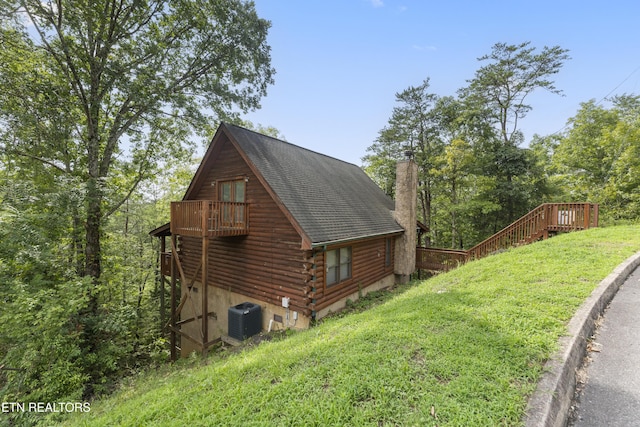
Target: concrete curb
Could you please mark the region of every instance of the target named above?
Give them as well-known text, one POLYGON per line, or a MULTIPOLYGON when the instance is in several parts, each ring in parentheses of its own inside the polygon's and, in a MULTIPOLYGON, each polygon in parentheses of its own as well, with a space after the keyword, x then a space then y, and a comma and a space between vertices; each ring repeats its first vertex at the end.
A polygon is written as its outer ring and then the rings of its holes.
POLYGON ((581 365, 586 354, 587 341, 593 334, 596 320, 602 313, 626 279, 640 264, 640 251, 626 260, 602 281, 578 310, 568 325, 568 335, 560 339, 560 348, 543 367, 545 372, 539 382, 536 390, 529 400, 524 421, 527 427, 564 427, 568 420, 569 409, 574 395, 576 384, 576 371, 581 365))

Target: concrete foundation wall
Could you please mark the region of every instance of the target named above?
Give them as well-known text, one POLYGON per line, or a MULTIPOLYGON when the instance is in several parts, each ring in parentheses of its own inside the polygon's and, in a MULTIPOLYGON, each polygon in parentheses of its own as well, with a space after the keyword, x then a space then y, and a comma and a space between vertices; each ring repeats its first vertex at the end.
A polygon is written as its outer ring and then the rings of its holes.
POLYGON ((390 275, 386 277, 359 291, 347 296, 340 300, 323 309, 316 313, 316 318, 319 319, 333 312, 335 312, 345 307, 348 299, 354 301, 358 299, 360 295, 365 296, 370 292, 388 288, 394 285, 394 275, 390 275))
MULTIPOLYGON (((248 302, 261 306, 262 331, 268 330, 271 323, 271 330, 296 329, 305 329, 309 327, 311 319, 298 312, 298 319, 294 320, 294 310, 289 310, 289 320, 287 324, 287 309, 279 305, 271 304, 213 286, 209 286, 208 293, 208 305, 210 313, 215 313, 215 317, 210 316, 208 325, 209 333, 208 342, 228 334, 228 309, 241 303, 248 302), (282 322, 275 321, 271 322, 275 314, 282 318, 282 322)), ((188 300, 184 306, 181 315, 181 319, 193 318, 193 307, 199 315, 201 309, 200 284, 196 282, 194 286, 198 291, 192 291, 193 304, 188 300)), ((201 319, 182 325, 182 330, 199 340, 201 336, 201 319)), ((192 352, 199 350, 198 346, 182 336, 181 341, 181 354, 183 358, 192 352)))
MULTIPOLYGON (((209 333, 208 342, 228 334, 228 309, 241 303, 248 302, 259 305, 261 309, 262 323, 262 330, 267 331, 271 325, 271 330, 297 329, 301 330, 309 328, 312 319, 298 312, 298 319, 294 321, 294 310, 290 309, 287 316, 287 309, 281 306, 268 303, 254 299, 216 287, 210 286, 208 290, 209 313, 215 313, 215 317, 210 317, 208 325, 209 333), (274 316, 280 316, 282 322, 274 320, 274 316)), ((394 284, 394 275, 389 275, 383 279, 334 303, 316 314, 316 318, 319 319, 346 306, 346 300, 354 301, 370 292, 390 287, 394 284)), ((200 284, 196 282, 193 287, 198 290, 191 293, 193 303, 188 299, 182 310, 180 318, 185 319, 193 317, 193 308, 199 314, 201 309, 200 284)), ((201 336, 201 319, 182 325, 182 330, 199 341, 201 336)), ((181 356, 186 358, 191 352, 199 351, 199 347, 188 339, 182 336, 181 341, 181 356)))

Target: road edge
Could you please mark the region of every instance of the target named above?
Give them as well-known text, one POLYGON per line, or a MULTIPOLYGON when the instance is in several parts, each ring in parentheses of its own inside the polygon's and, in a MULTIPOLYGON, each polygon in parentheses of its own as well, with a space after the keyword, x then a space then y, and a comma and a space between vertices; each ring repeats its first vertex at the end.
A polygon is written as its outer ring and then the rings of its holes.
POLYGON ((576 371, 581 366, 586 353, 587 341, 592 335, 595 329, 595 322, 616 294, 619 288, 627 278, 640 264, 640 252, 637 252, 615 268, 596 288, 581 306, 569 322, 567 335, 559 339, 560 348, 546 363, 544 367, 544 373, 539 382, 535 391, 529 399, 524 419, 526 427, 564 427, 568 420, 570 406, 572 402, 576 385, 576 371))

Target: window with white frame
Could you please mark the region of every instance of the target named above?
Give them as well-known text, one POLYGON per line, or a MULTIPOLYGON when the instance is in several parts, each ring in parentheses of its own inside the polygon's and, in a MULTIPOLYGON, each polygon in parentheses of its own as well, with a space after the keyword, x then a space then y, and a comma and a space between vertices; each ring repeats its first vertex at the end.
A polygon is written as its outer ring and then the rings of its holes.
POLYGON ((325 252, 326 277, 326 286, 332 286, 351 278, 352 272, 352 247, 344 247, 325 252))

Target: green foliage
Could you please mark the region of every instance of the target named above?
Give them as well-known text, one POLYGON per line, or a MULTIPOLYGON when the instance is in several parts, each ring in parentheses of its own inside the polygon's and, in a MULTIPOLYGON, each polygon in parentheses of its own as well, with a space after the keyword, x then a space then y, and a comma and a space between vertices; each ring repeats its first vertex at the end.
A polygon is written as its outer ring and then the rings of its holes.
POLYGON ((102 222, 122 204, 142 181, 156 173, 157 164, 169 159, 177 160, 185 156, 184 146, 194 132, 209 138, 212 124, 223 118, 232 120, 238 112, 255 108, 272 80, 269 47, 265 42, 269 23, 256 15, 253 4, 237 0, 206 2, 184 0, 140 3, 134 1, 86 3, 63 1, 53 5, 31 0, 1 3, 0 14, 13 19, 12 27, 4 19, 1 39, 8 49, 0 53, 5 66, 0 69, 0 79, 5 87, 16 88, 4 94, 0 112, 6 126, 0 149, 9 155, 54 168, 85 183, 84 273, 98 281, 102 272, 101 244, 102 222), (35 67, 24 74, 20 60, 35 67))
POLYGON ((569 59, 568 51, 557 46, 549 48, 545 46, 540 53, 536 53, 536 48, 530 46, 530 41, 515 45, 509 45, 505 43, 495 43, 490 54, 480 57, 478 61, 490 61, 487 65, 482 66, 477 70, 473 79, 469 81, 469 86, 461 90, 461 95, 467 102, 477 105, 479 109, 484 109, 491 122, 497 124, 501 141, 508 146, 518 146, 522 139, 522 135, 518 128, 518 123, 532 108, 526 101, 529 95, 540 88, 556 94, 562 94, 561 90, 557 89, 550 77, 559 72, 565 61, 569 59))
POLYGON ((473 240, 469 219, 473 212, 474 189, 479 187, 478 177, 473 174, 474 162, 474 156, 472 148, 469 143, 462 139, 454 139, 445 148, 440 160, 441 165, 439 169, 434 170, 435 177, 443 183, 441 191, 434 199, 434 205, 437 206, 434 224, 440 226, 434 227, 433 242, 444 247, 445 243, 452 248, 463 247, 465 241, 473 240))
POLYGON ((437 101, 437 96, 428 92, 429 84, 428 78, 420 86, 410 87, 396 95, 396 100, 399 104, 393 110, 388 126, 381 130, 375 144, 367 149, 371 154, 363 158, 366 165, 365 170, 369 171, 374 180, 391 196, 394 192, 395 164, 397 160, 404 158, 405 152, 411 151, 420 170, 420 187, 422 211, 422 220, 427 222, 431 219, 429 215, 431 194, 433 164, 442 148, 440 143, 432 137, 434 133, 434 118, 432 112, 433 104, 437 101))
POLYGON ((399 105, 394 109, 387 126, 380 131, 377 140, 368 150, 369 154, 363 158, 365 171, 391 196, 395 177, 395 164, 407 149, 414 151, 419 170, 419 218, 430 230, 426 244, 463 248, 472 246, 515 220, 548 198, 552 194, 539 153, 519 147, 523 137, 517 124, 533 108, 525 102, 532 92, 542 89, 559 94, 551 79, 568 57, 565 50, 558 47, 544 48, 539 54, 528 42, 517 45, 495 44, 491 53, 478 59, 489 62, 480 68, 467 87, 458 91, 459 98, 441 97, 428 93, 429 78, 418 87, 410 87, 395 95, 399 105))
MULTIPOLYGON (((1 311, 0 320, 3 326, 0 332, 0 364, 14 369, 0 372, 0 401, 47 401, 54 397, 61 399, 80 399, 87 378, 83 370, 83 353, 78 340, 81 331, 78 313, 87 305, 86 292, 89 288, 89 281, 75 276, 72 242, 67 238, 58 238, 69 233, 69 223, 61 219, 68 215, 76 196, 74 187, 67 182, 67 187, 52 185, 50 194, 43 194, 27 181, 20 181, 3 173, 0 177, 0 290, 1 311)), ((27 416, 20 423, 29 423, 27 416)))
MULTIPOLYGON (((167 360, 168 356, 163 336, 159 301, 162 291, 155 275, 156 248, 148 234, 149 230, 168 220, 168 213, 155 208, 169 204, 165 199, 150 199, 151 195, 138 193, 113 214, 105 227, 104 261, 106 266, 101 286, 95 287, 90 278, 76 274, 78 250, 74 241, 74 218, 81 206, 82 186, 62 176, 48 183, 39 176, 31 180, 23 179, 6 167, 0 170, 0 296, 3 308, 0 312, 0 365, 13 369, 0 372, 0 400, 7 402, 79 401, 86 398, 86 387, 92 377, 92 393, 99 395, 110 392, 118 379, 167 360), (90 348, 84 347, 87 324, 96 335, 95 345, 90 348), (98 309, 92 313, 89 306, 92 294, 99 303, 98 309)), ((34 414, 12 414, 12 422, 28 425, 35 421, 34 414)), ((188 181, 176 182, 176 191, 183 191, 188 181)), ((161 196, 171 198, 174 192, 168 191, 161 196)))
POLYGON ((102 426, 119 425, 171 425, 177 422, 196 426, 213 425, 483 425, 520 425, 527 401, 543 371, 543 364, 557 347, 558 339, 566 333, 566 324, 597 284, 621 262, 640 249, 640 230, 637 226, 595 229, 561 236, 467 264, 458 269, 417 284, 391 300, 365 311, 324 321, 318 326, 276 342, 265 342, 253 349, 227 356, 212 356, 205 365, 170 368, 146 375, 127 385, 111 398, 93 403, 91 413, 74 415, 64 425, 102 426))
POLYGON ((479 173, 494 179, 494 186, 478 194, 480 200, 491 201, 499 207, 491 216, 477 215, 473 221, 486 237, 519 218, 543 201, 548 195, 549 188, 545 182, 544 171, 536 167, 536 161, 529 151, 520 147, 524 137, 517 126, 532 108, 527 102, 529 95, 537 90, 546 90, 555 94, 562 94, 551 79, 569 58, 566 50, 557 46, 543 48, 539 53, 527 42, 515 45, 497 43, 492 48, 492 52, 478 59, 489 63, 479 68, 467 87, 458 91, 467 109, 475 112, 492 128, 492 135, 488 134, 476 143, 476 151, 479 173))
MULTIPOLYGON (((210 138, 212 129, 221 119, 236 120, 241 113, 258 107, 273 76, 266 36, 271 23, 258 17, 253 3, 239 0, 209 1, 177 0, 103 2, 0 1, 0 83, 4 89, 0 95, 0 172, 4 183, 3 217, 16 221, 9 213, 14 212, 27 233, 1 240, 0 248, 13 310, 27 303, 16 289, 23 287, 41 300, 50 294, 62 299, 45 303, 45 309, 60 310, 69 289, 75 287, 78 304, 70 304, 58 313, 75 327, 75 335, 58 328, 58 334, 71 337, 80 354, 70 366, 85 385, 84 398, 108 389, 114 376, 135 368, 157 348, 161 318, 153 308, 162 292, 153 273, 153 253, 148 231, 160 225, 152 197, 139 188, 167 168, 190 161, 194 136, 210 138), (15 251, 13 246, 27 247, 30 240, 39 240, 27 259, 28 250, 15 251), (11 274, 17 270, 25 274, 17 282, 11 274), (23 198, 17 203, 10 199, 13 192, 23 198), (31 191, 17 191, 21 182, 31 191), (40 293, 41 287, 55 294, 40 293)), ((26 352, 31 341, 21 342, 7 338, 1 349, 8 355, 26 352)), ((51 400, 63 397, 66 389, 47 389, 51 400)), ((13 392, 29 396, 31 389, 17 389, 13 392)), ((33 363, 44 370, 47 361, 33 363)), ((177 185, 162 190, 170 194, 177 185)))
POLYGON ((557 144, 553 156, 553 165, 556 169, 555 179, 569 191, 574 198, 593 201, 601 204, 602 211, 609 219, 634 219, 640 217, 640 143, 640 96, 627 96, 613 98, 610 109, 597 105, 593 100, 583 104, 576 116, 569 121, 570 128, 557 144))

